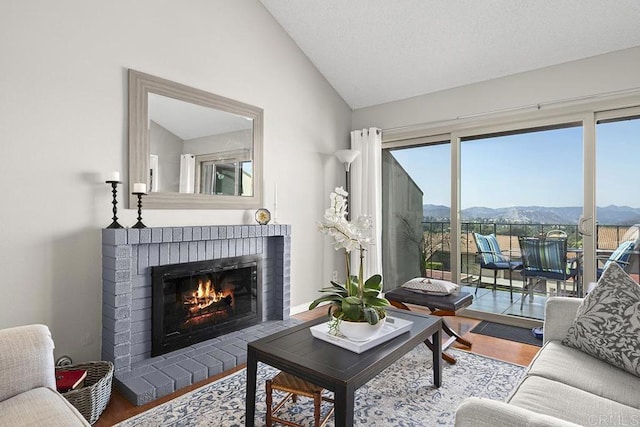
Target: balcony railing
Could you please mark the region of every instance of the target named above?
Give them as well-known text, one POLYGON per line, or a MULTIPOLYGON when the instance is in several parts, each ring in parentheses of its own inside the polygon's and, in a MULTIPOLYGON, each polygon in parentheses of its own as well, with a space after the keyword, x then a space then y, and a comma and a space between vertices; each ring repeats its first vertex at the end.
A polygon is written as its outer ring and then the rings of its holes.
MULTIPOLYGON (((479 266, 476 255, 477 250, 473 236, 474 232, 485 234, 495 233, 502 250, 511 252, 513 258, 517 259, 520 255, 518 236, 543 236, 552 230, 562 230, 568 235, 568 248, 582 249, 582 238, 576 224, 530 224, 512 223, 462 222, 461 227, 460 241, 461 255, 461 271, 463 280, 479 275, 479 266)), ((449 221, 426 221, 422 223, 423 229, 423 260, 426 277, 443 278, 450 278, 450 262, 449 258, 451 233, 449 221)), ((598 225, 596 229, 597 237, 597 250, 612 251, 617 248, 628 229, 629 225, 598 225)))

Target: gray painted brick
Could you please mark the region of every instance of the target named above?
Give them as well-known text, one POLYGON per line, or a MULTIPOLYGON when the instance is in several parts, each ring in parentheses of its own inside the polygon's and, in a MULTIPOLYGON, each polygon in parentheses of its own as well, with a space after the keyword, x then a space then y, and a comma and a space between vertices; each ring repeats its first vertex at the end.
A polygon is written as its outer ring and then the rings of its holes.
POLYGON ((156 399, 155 387, 142 378, 138 377, 132 378, 124 378, 122 379, 118 378, 124 387, 120 388, 127 398, 135 404, 139 406, 150 402, 156 399))
POLYGON ((180 243, 171 243, 169 247, 169 264, 173 264, 181 262, 180 261, 180 243))
POLYGON ((169 227, 166 227, 162 228, 162 242, 165 243, 169 243, 173 241, 173 229, 169 227))
POLYGON ((210 260, 214 258, 214 242, 210 240, 207 241, 203 243, 205 243, 205 259, 206 259, 210 260))
MULTIPOLYGON (((223 254, 224 257, 235 257, 236 255, 236 248, 235 239, 233 240, 228 241, 228 251, 226 255, 226 256, 224 256, 224 253, 223 254)), ((224 246, 224 241, 223 244, 224 246)))
POLYGON ((140 299, 150 297, 152 296, 152 288, 150 287, 141 287, 137 288, 134 288, 133 291, 132 295, 133 299, 140 299))
POLYGON ((204 240, 209 240, 211 235, 210 230, 211 232, 211 227, 207 226, 203 227, 201 227, 201 239, 204 240))
POLYGON ((160 255, 159 251, 160 249, 160 245, 156 243, 157 244, 151 244, 148 246, 149 250, 148 255, 148 265, 151 266, 156 266, 160 264, 160 255))
POLYGON ((202 227, 192 227, 192 240, 197 241, 201 240, 202 238, 202 227))
POLYGON ((191 373, 177 365, 171 365, 163 368, 162 372, 173 379, 175 388, 177 390, 191 385, 191 373))
POLYGON ((192 227, 183 227, 183 235, 182 240, 185 241, 192 241, 193 239, 193 231, 192 227))
POLYGON ((213 242, 214 246, 213 247, 213 259, 220 259, 222 256, 222 245, 223 241, 219 240, 217 240, 213 242))
POLYGON ((180 243, 180 247, 179 262, 182 263, 189 262, 189 242, 182 242, 180 243))
POLYGON ((127 376, 132 378, 135 377, 140 377, 149 374, 153 372, 158 372, 158 370, 150 364, 148 364, 141 362, 132 363, 130 371, 127 376))
MULTIPOLYGON (((114 369, 117 370, 129 369, 131 362, 131 358, 128 354, 127 356, 118 357, 114 359, 112 359, 112 363, 114 364, 114 369)), ((109 359, 104 358, 107 360, 109 359)))
POLYGON ((229 240, 221 240, 221 258, 224 258, 229 257, 229 240))
POLYGON ((169 243, 161 243, 159 246, 159 264, 157 265, 165 265, 170 263, 170 248, 169 243))
POLYGON ((235 250, 236 256, 239 256, 243 255, 243 239, 236 239, 235 242, 235 250))
POLYGON ((234 234, 234 227, 232 226, 226 226, 226 237, 227 239, 231 239, 235 237, 234 234))
POLYGON ((151 342, 151 334, 148 333, 148 331, 143 331, 132 334, 131 335, 131 343, 134 344, 138 344, 146 342, 151 342))
POLYGON ((192 382, 194 383, 206 379, 208 372, 208 368, 202 364, 195 361, 191 359, 187 359, 178 363, 177 365, 190 372, 192 376, 192 382))
POLYGON ((131 333, 133 334, 145 331, 151 331, 151 319, 145 319, 147 320, 132 322, 131 325, 131 333))
POLYGON ((113 295, 118 295, 127 294, 132 292, 132 282, 128 281, 129 282, 116 282, 109 280, 103 280, 103 290, 107 293, 113 295))
POLYGON ((220 361, 223 365, 223 370, 225 371, 233 368, 238 365, 237 361, 236 356, 220 349, 217 349, 207 353, 211 356, 220 361))
POLYGON ((120 258, 120 259, 108 257, 103 257, 103 268, 109 270, 126 270, 130 269, 131 258, 120 258))
POLYGON ((241 226, 241 236, 242 238, 246 238, 249 237, 249 226, 241 226))
POLYGON ((151 319, 151 308, 149 307, 148 309, 136 310, 132 310, 131 313, 131 318, 132 322, 136 322, 147 319, 151 319))
POLYGON ((127 229, 128 244, 131 245, 138 244, 140 240, 140 238, 139 229, 135 229, 129 228, 131 229, 127 229))
POLYGON ((188 260, 189 262, 193 262, 198 261, 198 246, 197 242, 193 241, 189 241, 191 242, 188 242, 189 247, 188 251, 189 255, 188 256, 188 260))
POLYGON ((248 237, 255 237, 256 235, 257 228, 254 226, 250 226, 248 229, 248 237))
POLYGON ((149 228, 142 228, 144 229, 139 229, 140 231, 140 244, 145 244, 151 243, 151 229, 149 228))
POLYGON ((208 377, 222 373, 225 365, 219 360, 207 354, 201 354, 197 359, 198 363, 205 365, 208 369, 207 376, 208 377))
POLYGON ((119 344, 109 348, 103 350, 103 354, 107 354, 107 360, 112 360, 118 358, 127 356, 131 354, 131 345, 128 343, 122 343, 124 344, 119 344))
POLYGON ((185 355, 183 354, 181 355, 177 355, 168 357, 164 360, 157 362, 153 363, 153 365, 157 368, 161 370, 168 366, 175 365, 180 362, 187 360, 189 358, 185 355))
POLYGON ((201 261, 206 259, 206 242, 202 241, 198 241, 197 244, 197 261, 201 261))
POLYGON ((141 298, 132 300, 131 309, 134 310, 151 309, 152 307, 152 299, 150 296, 146 298, 141 298))
MULTIPOLYGON (((227 237, 227 227, 225 226, 219 226, 221 227, 216 227, 218 230, 218 238, 221 239, 226 239, 227 237)), ((213 234, 213 230, 212 228, 212 232, 213 234)))
POLYGON ((138 256, 137 265, 139 274, 143 274, 149 265, 149 245, 138 245, 138 256))
POLYGON ((102 229, 102 240, 103 244, 116 245, 122 245, 128 243, 127 238, 127 234, 126 229, 102 229))
POLYGON ((132 344, 131 347, 131 355, 132 357, 141 355, 145 357, 146 358, 150 356, 151 348, 152 345, 150 341, 146 342, 144 342, 136 344, 132 344))
POLYGON ((113 333, 117 333, 127 331, 129 331, 131 327, 131 319, 129 318, 121 319, 117 320, 103 315, 103 327, 113 333))
POLYGON ((112 319, 116 320, 116 321, 129 318, 131 315, 131 306, 117 307, 113 307, 103 304, 103 316, 107 316, 112 319))
POLYGON ((161 228, 151 228, 151 243, 161 243, 163 240, 163 229, 161 228))
POLYGON ((152 281, 150 276, 148 275, 137 275, 132 278, 132 285, 134 289, 136 288, 145 287, 149 287, 152 285, 152 281))
POLYGON ((174 382, 172 378, 168 376, 163 373, 157 371, 143 376, 144 379, 153 385, 156 389, 156 396, 157 398, 165 396, 175 391, 174 386, 174 382))
POLYGON ((242 226, 238 226, 240 225, 236 226, 233 226, 233 237, 237 239, 242 237, 242 226))
POLYGON ((181 228, 173 228, 173 237, 172 241, 175 242, 182 242, 183 240, 183 229, 181 228))

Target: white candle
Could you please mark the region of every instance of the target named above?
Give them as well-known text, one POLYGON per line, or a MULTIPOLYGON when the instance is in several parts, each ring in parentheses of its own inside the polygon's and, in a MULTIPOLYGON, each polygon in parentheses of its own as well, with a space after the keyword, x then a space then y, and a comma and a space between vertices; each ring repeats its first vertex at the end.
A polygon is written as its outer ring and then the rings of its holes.
POLYGON ((133 193, 146 193, 146 183, 134 183, 133 188, 133 193))
POLYGON ((120 173, 117 171, 112 171, 108 176, 107 181, 120 181, 120 173))

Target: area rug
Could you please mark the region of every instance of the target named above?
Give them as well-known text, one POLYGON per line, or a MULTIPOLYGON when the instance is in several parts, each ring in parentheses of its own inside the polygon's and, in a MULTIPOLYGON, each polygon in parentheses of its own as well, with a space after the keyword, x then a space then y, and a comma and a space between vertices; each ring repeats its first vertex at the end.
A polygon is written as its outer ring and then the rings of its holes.
MULTIPOLYGON (((503 400, 508 396, 524 372, 524 367, 458 350, 447 350, 458 360, 454 366, 443 361, 443 379, 441 388, 435 388, 432 384, 432 354, 424 345, 420 345, 382 372, 376 377, 356 391, 354 425, 383 427, 393 426, 449 426, 454 425, 456 407, 466 398, 472 396, 503 400)), ((244 426, 246 369, 186 394, 120 423, 118 427, 149 426, 206 426, 227 427, 244 426)), ((289 403, 279 411, 280 417, 305 425, 313 425, 313 401, 301 396, 296 404, 289 403)), ((279 372, 273 368, 260 363, 258 367, 258 392, 256 398, 256 425, 264 425, 265 403, 264 382, 279 372)), ((274 393, 274 403, 279 401, 282 395, 274 393)), ((327 425, 333 426, 333 416, 327 425)), ((323 408, 323 413, 328 409, 327 402, 323 408)))
POLYGON ((469 332, 508 340, 542 347, 542 339, 534 337, 530 328, 526 328, 485 321, 483 321, 476 326, 469 332))

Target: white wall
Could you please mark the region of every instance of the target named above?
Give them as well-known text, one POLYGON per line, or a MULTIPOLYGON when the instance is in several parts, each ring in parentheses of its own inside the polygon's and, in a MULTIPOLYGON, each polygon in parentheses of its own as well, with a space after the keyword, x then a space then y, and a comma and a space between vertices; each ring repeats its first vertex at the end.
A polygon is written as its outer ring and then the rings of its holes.
MULTIPOLYGON (((110 0, 58 0, 54 2, 30 0, 5 0, 0 3, 0 46, 2 69, 0 73, 0 180, 2 186, 0 216, 0 269, 1 275, 0 328, 40 322, 51 327, 56 345, 56 357, 67 353, 76 361, 99 359, 101 320, 101 231, 111 220, 111 193, 103 178, 107 172, 119 169, 127 187, 128 154, 127 141, 127 68, 131 68, 264 108, 265 207, 272 208, 275 182, 278 186, 278 222, 292 224, 292 306, 315 299, 318 288, 327 283, 339 259, 315 227, 326 207, 330 189, 342 182, 343 172, 331 153, 347 146, 351 122, 351 110, 256 0, 110 0)), ((254 212, 233 210, 145 210, 143 220, 149 226, 253 223, 254 212)), ((128 227, 135 223, 136 210, 119 210, 120 222, 128 227)))
POLYGON ((355 110, 353 114, 353 129, 377 126, 385 130, 435 121, 448 120, 463 116, 478 114, 531 105, 640 87, 640 47, 637 47, 604 55, 479 83, 403 100, 355 110))

